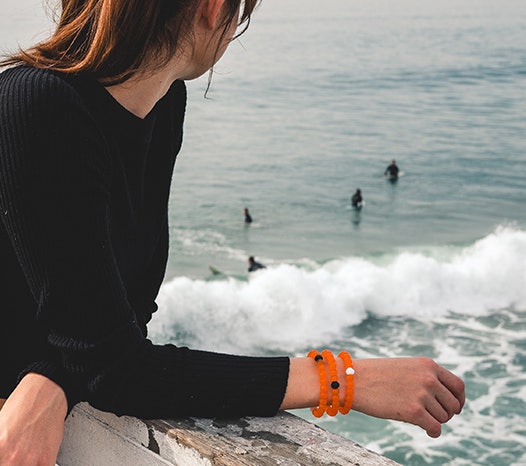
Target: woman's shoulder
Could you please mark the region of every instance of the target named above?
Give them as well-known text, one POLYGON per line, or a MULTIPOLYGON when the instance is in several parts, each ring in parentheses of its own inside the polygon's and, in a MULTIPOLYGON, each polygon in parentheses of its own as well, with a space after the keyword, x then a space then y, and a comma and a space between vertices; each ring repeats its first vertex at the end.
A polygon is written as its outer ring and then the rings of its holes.
POLYGON ((46 115, 48 112, 55 115, 61 112, 67 114, 82 108, 86 109, 87 100, 72 83, 75 78, 52 70, 36 68, 28 65, 20 65, 7 69, 0 73, 0 94, 1 106, 9 115, 9 110, 14 111, 20 114, 29 109, 31 113, 46 115))
POLYGON ((77 115, 88 114, 88 99, 82 95, 72 83, 72 78, 67 75, 46 69, 41 69, 25 65, 19 65, 5 70, 0 73, 0 118, 13 124, 13 116, 21 124, 28 125, 32 122, 38 122, 38 125, 52 125, 57 121, 73 118, 77 115))
MULTIPOLYGON (((24 156, 45 159, 53 158, 67 161, 71 159, 80 162, 80 157, 72 158, 68 156, 73 151, 79 152, 79 141, 83 141, 86 146, 90 144, 98 148, 101 140, 99 129, 89 108, 90 96, 79 91, 74 84, 77 78, 54 71, 21 65, 7 69, 0 74, 0 156, 7 147, 15 148, 19 156, 24 152, 24 156)), ((106 158, 102 150, 94 150, 101 158, 106 158)))
POLYGON ((53 89, 56 92, 62 90, 65 92, 73 92, 74 88, 72 87, 64 76, 54 71, 47 69, 41 69, 26 65, 20 65, 6 69, 0 73, 0 91, 3 96, 7 95, 11 92, 17 91, 26 95, 32 92, 36 94, 42 94, 53 89))

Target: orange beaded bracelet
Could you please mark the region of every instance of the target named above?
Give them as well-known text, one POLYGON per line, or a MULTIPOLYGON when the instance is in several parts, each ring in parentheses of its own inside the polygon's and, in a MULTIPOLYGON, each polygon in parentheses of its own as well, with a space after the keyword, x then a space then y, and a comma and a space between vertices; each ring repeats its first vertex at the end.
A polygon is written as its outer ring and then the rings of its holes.
POLYGON ((346 383, 346 391, 345 396, 344 405, 339 408, 340 414, 348 414, 352 407, 353 400, 354 396, 354 379, 355 371, 353 365, 353 361, 351 357, 348 352, 344 351, 339 353, 338 357, 342 359, 345 365, 346 383))
POLYGON ((327 363, 329 368, 330 380, 330 385, 332 392, 332 400, 330 404, 327 409, 327 414, 334 417, 338 413, 340 405, 339 390, 340 384, 338 380, 338 374, 335 359, 331 351, 327 350, 323 350, 322 355, 327 363))
POLYGON ((311 408, 311 411, 314 416, 319 418, 324 414, 327 408, 328 396, 327 379, 327 375, 326 371, 325 364, 323 357, 319 352, 315 350, 311 350, 307 356, 315 361, 317 365, 319 374, 320 386, 320 398, 318 406, 314 408, 311 408))

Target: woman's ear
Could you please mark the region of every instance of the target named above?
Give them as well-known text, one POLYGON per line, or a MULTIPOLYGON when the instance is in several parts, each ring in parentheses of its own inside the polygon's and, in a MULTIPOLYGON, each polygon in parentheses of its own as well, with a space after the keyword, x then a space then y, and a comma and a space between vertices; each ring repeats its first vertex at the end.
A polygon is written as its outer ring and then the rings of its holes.
POLYGON ((201 17, 204 21, 205 26, 212 30, 217 27, 222 18, 221 16, 222 8, 226 0, 202 0, 200 13, 201 17))

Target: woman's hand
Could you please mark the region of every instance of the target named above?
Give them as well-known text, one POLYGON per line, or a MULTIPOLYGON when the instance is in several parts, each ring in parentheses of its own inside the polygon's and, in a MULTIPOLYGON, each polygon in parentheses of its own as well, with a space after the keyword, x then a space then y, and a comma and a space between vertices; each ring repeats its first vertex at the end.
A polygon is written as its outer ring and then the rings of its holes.
POLYGON ((353 409, 372 416, 408 422, 419 426, 425 430, 430 437, 438 437, 441 433, 441 424, 447 422, 456 414, 460 413, 465 401, 465 388, 462 380, 430 359, 426 358, 389 358, 385 359, 367 359, 354 361, 355 372, 355 391, 353 409))
POLYGON ((65 417, 67 413, 67 401, 63 390, 53 382, 42 375, 31 373, 24 377, 8 399, 0 411, 0 465, 5 466, 54 466, 63 435, 65 417))

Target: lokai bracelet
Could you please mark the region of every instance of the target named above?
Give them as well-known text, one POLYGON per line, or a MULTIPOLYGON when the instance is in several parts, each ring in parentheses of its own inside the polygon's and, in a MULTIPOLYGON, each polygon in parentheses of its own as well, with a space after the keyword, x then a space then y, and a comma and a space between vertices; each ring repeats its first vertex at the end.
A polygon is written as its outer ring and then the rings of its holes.
POLYGON ((330 380, 330 385, 332 392, 332 400, 330 404, 327 409, 327 414, 330 416, 334 416, 338 413, 340 405, 339 390, 340 384, 338 380, 338 374, 335 359, 331 351, 327 350, 323 350, 322 355, 327 363, 329 368, 330 380))
POLYGON ((353 400, 354 394, 354 379, 355 371, 353 365, 353 361, 351 357, 347 351, 343 351, 339 353, 338 357, 342 359, 344 363, 345 367, 346 381, 346 391, 345 396, 344 405, 339 408, 340 414, 348 414, 352 407, 353 400))
POLYGON ((325 364, 323 357, 319 352, 315 350, 311 350, 307 356, 315 361, 317 365, 319 374, 320 386, 320 396, 319 405, 316 407, 311 409, 312 414, 316 417, 321 417, 325 412, 327 408, 328 396, 327 379, 327 375, 326 371, 325 364))

